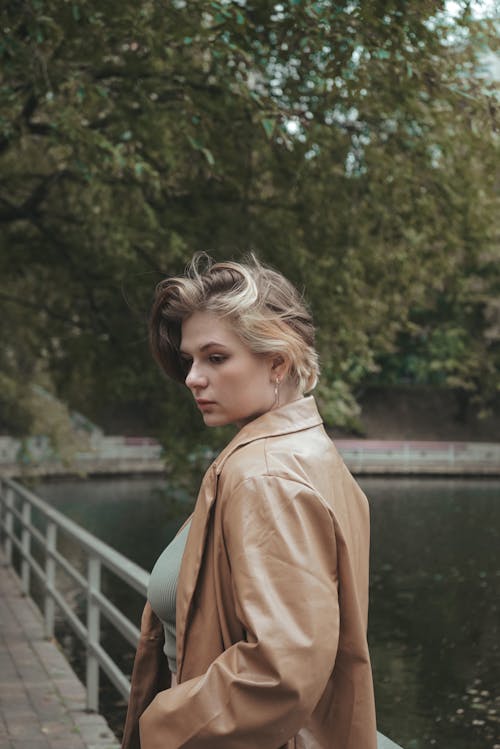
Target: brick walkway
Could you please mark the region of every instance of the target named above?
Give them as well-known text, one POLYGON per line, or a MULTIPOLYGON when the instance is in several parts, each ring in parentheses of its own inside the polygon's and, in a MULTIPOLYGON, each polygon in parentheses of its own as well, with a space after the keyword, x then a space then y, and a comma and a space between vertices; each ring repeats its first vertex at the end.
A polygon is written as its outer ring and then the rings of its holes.
POLYGON ((39 611, 30 599, 22 596, 17 579, 5 565, 0 558, 0 749, 117 749, 119 744, 102 716, 85 712, 85 691, 55 642, 44 640, 43 627, 39 611))

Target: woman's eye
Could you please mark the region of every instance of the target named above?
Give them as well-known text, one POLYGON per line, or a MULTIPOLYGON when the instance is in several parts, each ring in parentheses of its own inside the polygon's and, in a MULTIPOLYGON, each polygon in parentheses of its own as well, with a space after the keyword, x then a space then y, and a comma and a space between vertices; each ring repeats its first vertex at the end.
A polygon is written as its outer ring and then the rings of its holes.
POLYGON ((219 364, 223 363, 226 359, 227 357, 217 354, 212 354, 214 355, 210 355, 209 359, 211 363, 215 364, 219 364))

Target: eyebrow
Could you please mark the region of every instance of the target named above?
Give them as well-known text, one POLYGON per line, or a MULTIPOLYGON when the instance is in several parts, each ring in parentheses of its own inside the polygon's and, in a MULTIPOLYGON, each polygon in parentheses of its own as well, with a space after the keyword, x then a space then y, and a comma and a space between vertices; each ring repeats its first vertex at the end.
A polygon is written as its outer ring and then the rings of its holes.
MULTIPOLYGON (((199 347, 199 351, 202 352, 211 347, 214 346, 221 348, 227 349, 228 347, 225 345, 219 342, 215 341, 210 341, 206 343, 199 347)), ((189 356, 189 353, 182 349, 180 349, 179 352, 180 354, 185 356, 189 356)))

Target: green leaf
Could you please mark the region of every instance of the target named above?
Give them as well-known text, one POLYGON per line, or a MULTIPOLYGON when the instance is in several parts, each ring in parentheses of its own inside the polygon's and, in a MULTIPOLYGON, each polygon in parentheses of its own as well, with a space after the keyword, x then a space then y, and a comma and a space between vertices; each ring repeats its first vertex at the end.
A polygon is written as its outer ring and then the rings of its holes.
POLYGON ((196 149, 196 150, 200 150, 204 147, 203 146, 200 141, 196 139, 189 135, 188 134, 187 138, 192 147, 196 149))
POLYGON ((193 148, 201 152, 207 161, 211 166, 215 166, 215 160, 211 151, 200 142, 199 140, 188 135, 187 138, 193 148))
POLYGON ((269 139, 272 137, 274 130, 275 126, 275 122, 272 120, 268 118, 263 118, 260 122, 266 134, 266 135, 269 139))
POLYGON ((210 165, 213 166, 215 165, 215 160, 211 151, 207 148, 202 148, 201 151, 210 165))

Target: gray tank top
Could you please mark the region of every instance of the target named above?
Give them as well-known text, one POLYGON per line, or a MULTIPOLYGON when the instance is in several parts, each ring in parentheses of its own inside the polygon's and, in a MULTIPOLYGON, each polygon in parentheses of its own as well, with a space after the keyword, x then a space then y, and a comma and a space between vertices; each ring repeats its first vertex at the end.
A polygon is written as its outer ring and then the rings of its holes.
POLYGON ((176 650, 176 602, 177 582, 191 520, 185 526, 174 538, 162 553, 154 565, 149 581, 147 596, 153 610, 163 624, 165 637, 164 650, 168 660, 169 669, 173 673, 177 673, 176 650))

